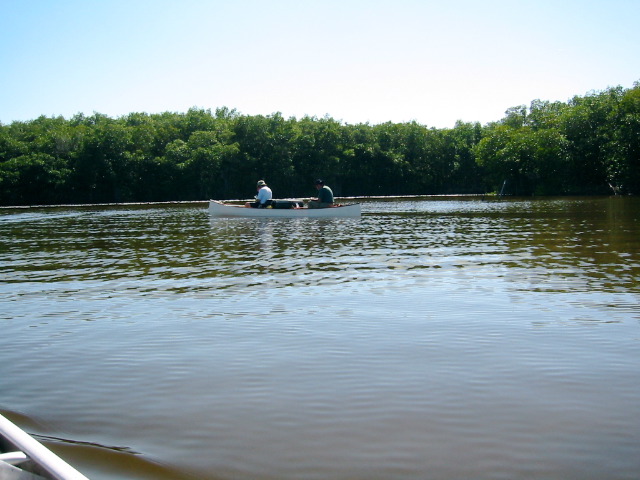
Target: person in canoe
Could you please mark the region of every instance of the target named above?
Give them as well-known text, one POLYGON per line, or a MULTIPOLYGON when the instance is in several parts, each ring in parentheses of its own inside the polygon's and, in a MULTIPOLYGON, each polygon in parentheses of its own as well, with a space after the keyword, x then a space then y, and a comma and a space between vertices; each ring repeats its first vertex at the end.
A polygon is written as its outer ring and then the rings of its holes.
POLYGON ((319 179, 315 181, 315 187, 318 192, 318 197, 310 199, 308 206, 310 208, 325 208, 330 207, 334 205, 334 200, 333 193, 330 187, 326 185, 323 180, 319 179))
POLYGON ((257 195, 255 196, 256 200, 255 202, 249 202, 245 203, 245 207, 252 208, 265 208, 271 204, 272 196, 272 190, 269 188, 264 180, 259 180, 257 183, 257 195))

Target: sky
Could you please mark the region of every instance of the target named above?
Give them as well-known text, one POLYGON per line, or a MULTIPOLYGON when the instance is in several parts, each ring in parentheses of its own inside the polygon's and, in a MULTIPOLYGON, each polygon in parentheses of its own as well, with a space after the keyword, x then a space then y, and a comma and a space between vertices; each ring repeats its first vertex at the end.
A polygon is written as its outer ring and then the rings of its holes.
POLYGON ((428 127, 451 128, 457 121, 486 123, 502 119, 506 109, 538 100, 561 101, 618 86, 631 89, 640 77, 640 0, 127 0, 0 0, 0 124, 31 120, 43 115, 70 118, 79 113, 90 115, 96 112, 115 118, 132 113, 186 112, 191 107, 213 110, 224 106, 246 115, 269 115, 279 112, 285 117, 330 117, 346 124, 415 121, 428 127))

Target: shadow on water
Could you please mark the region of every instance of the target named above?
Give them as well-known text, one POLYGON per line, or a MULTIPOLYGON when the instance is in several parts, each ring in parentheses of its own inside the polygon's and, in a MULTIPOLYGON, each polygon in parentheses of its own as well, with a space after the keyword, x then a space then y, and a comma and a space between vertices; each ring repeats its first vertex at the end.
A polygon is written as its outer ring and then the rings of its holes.
MULTIPOLYGON (((166 464, 150 459, 128 447, 107 445, 53 436, 41 433, 55 429, 45 422, 19 413, 0 410, 1 414, 14 423, 72 466, 90 478, 98 476, 102 480, 116 479, 147 480, 197 480, 203 478, 195 473, 190 473, 184 469, 178 469, 170 465, 175 459, 168 458, 166 464)), ((216 480, 213 476, 206 480, 216 480)))
MULTIPOLYGON (((166 465, 135 454, 131 452, 87 443, 64 441, 57 439, 53 441, 47 437, 37 438, 45 445, 61 457, 91 478, 96 478, 99 473, 101 480, 117 479, 146 480, 202 480, 202 476, 188 472, 183 468, 179 469, 169 465, 175 459, 169 458, 166 465)), ((216 480, 213 476, 206 480, 216 480)))

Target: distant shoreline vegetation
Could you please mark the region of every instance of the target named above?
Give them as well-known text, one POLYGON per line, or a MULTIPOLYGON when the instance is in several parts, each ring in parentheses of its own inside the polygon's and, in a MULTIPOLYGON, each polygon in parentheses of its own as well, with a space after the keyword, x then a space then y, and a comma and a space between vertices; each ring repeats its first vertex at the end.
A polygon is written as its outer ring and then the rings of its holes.
POLYGON ((450 129, 431 128, 417 123, 344 124, 329 117, 283 118, 281 114, 247 116, 225 107, 212 110, 193 108, 185 113, 134 113, 114 119, 98 113, 88 116, 79 114, 71 118, 39 116, 36 120, 0 125, 0 205, 7 206, 137 202, 188 201, 212 199, 245 198, 253 194, 254 182, 264 178, 279 198, 313 195, 313 180, 321 176, 338 196, 376 196, 502 193, 514 195, 591 195, 640 193, 640 81, 631 88, 615 87, 573 98, 567 102, 532 101, 529 107, 524 105, 508 108, 503 119, 484 125, 460 122, 450 129))

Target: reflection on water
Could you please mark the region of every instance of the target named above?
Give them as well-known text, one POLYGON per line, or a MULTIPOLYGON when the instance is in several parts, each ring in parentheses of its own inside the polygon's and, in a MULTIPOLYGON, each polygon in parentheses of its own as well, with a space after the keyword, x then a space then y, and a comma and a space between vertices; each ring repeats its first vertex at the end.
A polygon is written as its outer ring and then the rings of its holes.
POLYGON ((0 408, 36 434, 62 439, 51 444, 95 480, 134 478, 262 479, 635 478, 640 467, 636 449, 640 441, 640 301, 640 203, 634 198, 488 200, 472 198, 366 200, 361 219, 211 219, 203 205, 164 205, 0 211, 0 328, 0 408))

